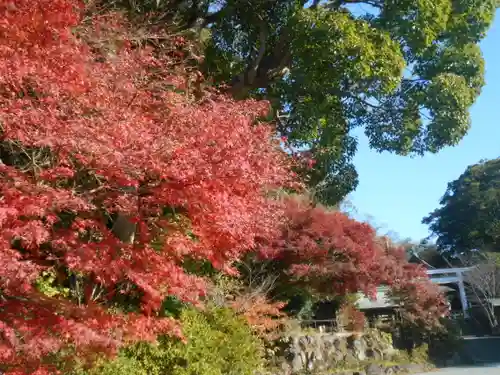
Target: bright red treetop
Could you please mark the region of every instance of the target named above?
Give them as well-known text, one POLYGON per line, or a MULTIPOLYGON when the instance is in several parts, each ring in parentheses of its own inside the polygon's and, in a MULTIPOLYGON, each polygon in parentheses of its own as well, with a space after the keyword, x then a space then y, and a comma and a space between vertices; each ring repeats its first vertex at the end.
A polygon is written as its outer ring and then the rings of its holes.
POLYGON ((287 221, 282 227, 281 237, 269 241, 265 240, 261 242, 260 253, 263 257, 277 260, 282 269, 292 280, 316 293, 332 296, 339 296, 360 291, 373 296, 377 286, 387 285, 402 299, 405 316, 414 322, 431 327, 439 325, 439 318, 446 313, 446 304, 437 286, 431 283, 426 274, 425 269, 417 265, 408 263, 403 249, 381 239, 370 225, 353 220, 343 213, 320 206, 314 206, 308 199, 293 197, 285 199, 285 212, 287 221))
MULTIPOLYGON (((215 267, 228 271, 232 262, 254 246, 254 235, 272 235, 280 216, 279 206, 264 195, 266 191, 290 183, 288 160, 268 126, 254 123, 255 117, 266 112, 267 104, 251 101, 236 103, 224 98, 206 94, 203 102, 193 103, 185 93, 175 92, 174 87, 187 89, 192 82, 191 76, 173 73, 174 57, 153 54, 150 49, 133 47, 128 41, 127 29, 116 16, 108 16, 80 26, 78 2, 69 0, 1 0, 0 5, 0 116, 1 120, 0 215, 0 284, 2 300, 0 311, 0 363, 34 369, 40 358, 67 343, 75 344, 78 352, 88 349, 112 351, 127 340, 153 339, 158 332, 172 332, 175 326, 172 321, 156 317, 165 295, 174 295, 184 300, 195 301, 204 293, 204 279, 185 273, 180 264, 185 257, 210 261, 215 267), (77 303, 42 294, 32 285, 44 269, 75 271, 84 289, 84 298, 77 303), (141 313, 108 315, 107 306, 119 286, 122 293, 132 290, 123 285, 134 285, 141 300, 141 313), (92 48, 71 33, 78 26, 86 28, 85 37, 93 42, 92 48), (164 207, 169 207, 170 215, 165 216, 164 207)), ((182 50, 182 39, 176 42, 182 50)))
POLYGON ((369 271, 378 260, 379 249, 374 239, 374 231, 369 225, 350 219, 343 213, 329 210, 321 206, 313 206, 308 199, 294 197, 285 199, 287 223, 283 225, 282 234, 279 239, 267 244, 261 248, 261 252, 265 257, 279 259, 282 263, 287 265, 288 271, 296 278, 303 281, 309 286, 328 294, 342 295, 360 290, 369 291, 373 285, 373 281, 369 271))

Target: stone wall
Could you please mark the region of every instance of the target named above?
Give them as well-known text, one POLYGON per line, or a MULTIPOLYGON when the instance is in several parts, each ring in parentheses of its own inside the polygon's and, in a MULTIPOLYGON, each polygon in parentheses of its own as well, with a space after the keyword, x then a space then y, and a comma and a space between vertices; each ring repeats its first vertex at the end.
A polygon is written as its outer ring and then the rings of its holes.
MULTIPOLYGON (((391 336, 374 330, 362 334, 344 333, 312 333, 308 334, 302 333, 292 334, 283 341, 282 350, 278 356, 281 368, 285 374, 297 374, 306 372, 321 373, 335 374, 336 369, 344 369, 363 368, 362 372, 357 371, 345 372, 347 374, 364 373, 369 374, 394 374, 410 368, 410 365, 402 366, 390 366, 390 369, 383 366, 383 363, 392 360, 401 353, 393 348, 391 336), (375 372, 375 368, 379 368, 380 372, 375 372)), ((415 371, 422 371, 421 367, 415 371)))

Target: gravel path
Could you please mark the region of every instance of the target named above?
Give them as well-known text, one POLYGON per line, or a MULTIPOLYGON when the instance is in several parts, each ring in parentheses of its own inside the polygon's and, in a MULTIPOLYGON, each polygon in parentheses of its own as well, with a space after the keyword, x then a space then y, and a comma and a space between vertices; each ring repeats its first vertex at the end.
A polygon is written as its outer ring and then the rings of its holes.
POLYGON ((500 364, 492 366, 484 367, 472 367, 450 368, 446 369, 438 370, 425 374, 420 375, 500 375, 500 364))

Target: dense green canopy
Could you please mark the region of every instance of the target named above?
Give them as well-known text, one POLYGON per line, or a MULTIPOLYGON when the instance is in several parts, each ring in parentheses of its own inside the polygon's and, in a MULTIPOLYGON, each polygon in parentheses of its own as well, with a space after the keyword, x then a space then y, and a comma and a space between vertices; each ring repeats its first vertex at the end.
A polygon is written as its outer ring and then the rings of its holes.
POLYGON ((455 145, 463 138, 470 126, 469 109, 479 94, 484 83, 484 64, 478 44, 491 24, 497 7, 497 0, 288 0, 118 0, 141 10, 160 10, 159 15, 176 19, 180 28, 204 30, 204 39, 207 43, 205 66, 206 74, 216 83, 228 82, 235 97, 259 96, 269 99, 279 114, 279 130, 289 141, 294 148, 312 151, 317 161, 313 172, 308 177, 320 200, 334 205, 357 185, 357 174, 351 162, 358 142, 352 135, 353 128, 362 126, 372 149, 406 155, 417 155, 455 145))
POLYGON ((442 251, 462 252, 476 249, 491 252, 500 252, 500 158, 487 161, 483 161, 475 165, 469 166, 463 174, 456 180, 450 183, 446 192, 440 202, 441 206, 424 219, 422 223, 429 224, 432 231, 437 237, 437 244, 442 251))

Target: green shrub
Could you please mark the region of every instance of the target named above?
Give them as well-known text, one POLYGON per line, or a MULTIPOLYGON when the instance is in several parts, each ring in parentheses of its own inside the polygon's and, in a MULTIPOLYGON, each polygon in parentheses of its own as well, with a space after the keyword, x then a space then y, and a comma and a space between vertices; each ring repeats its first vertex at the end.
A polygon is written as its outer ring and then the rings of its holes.
POLYGON ((229 308, 212 308, 202 312, 191 308, 186 308, 181 313, 180 318, 187 343, 168 337, 161 337, 158 345, 139 343, 124 349, 116 359, 96 367, 89 375, 191 375, 251 375, 257 369, 261 368, 263 364, 263 347, 259 339, 252 334, 250 328, 242 318, 234 314, 229 308))

